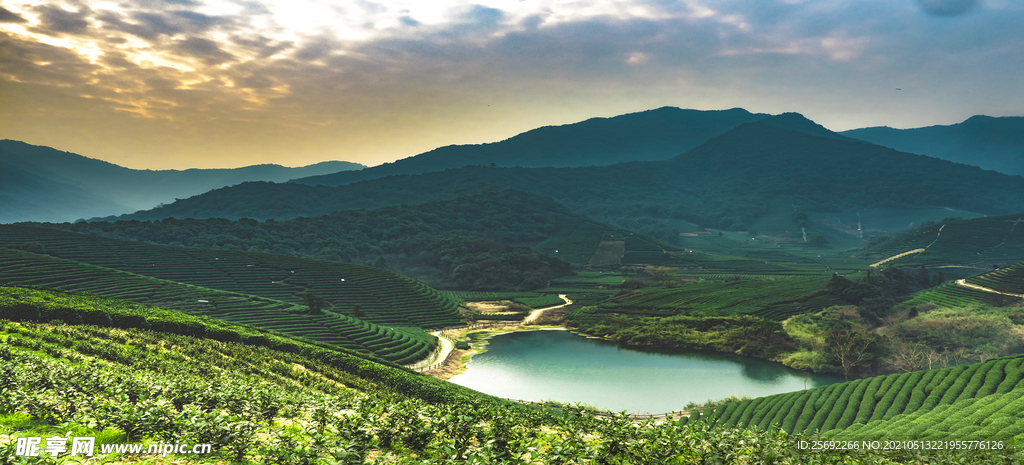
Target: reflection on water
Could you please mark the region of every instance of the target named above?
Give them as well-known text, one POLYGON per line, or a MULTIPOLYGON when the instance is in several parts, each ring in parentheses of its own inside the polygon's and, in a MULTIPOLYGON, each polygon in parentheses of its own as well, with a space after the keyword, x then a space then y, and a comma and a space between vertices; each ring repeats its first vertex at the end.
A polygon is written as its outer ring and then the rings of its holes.
POLYGON ((798 390, 843 381, 837 377, 807 374, 767 361, 724 354, 639 351, 604 340, 584 338, 565 331, 531 331, 496 335, 490 339, 486 352, 472 358, 465 372, 452 378, 452 382, 500 397, 538 401, 580 402, 609 410, 637 413, 662 413, 680 409, 690 401, 701 402, 731 395, 756 397, 798 390))
POLYGON ((766 364, 760 364, 744 363, 742 369, 742 374, 746 377, 758 382, 771 383, 775 383, 786 377, 791 375, 766 364))

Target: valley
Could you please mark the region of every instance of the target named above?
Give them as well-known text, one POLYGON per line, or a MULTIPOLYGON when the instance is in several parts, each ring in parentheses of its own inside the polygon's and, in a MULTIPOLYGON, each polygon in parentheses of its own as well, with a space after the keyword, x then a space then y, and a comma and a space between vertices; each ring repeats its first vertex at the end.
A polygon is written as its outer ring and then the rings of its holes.
MULTIPOLYGON (((796 113, 704 112, 663 109, 534 130, 493 144, 449 146, 384 165, 305 176, 256 180, 206 175, 206 181, 187 182, 200 191, 150 209, 80 215, 3 216, 0 228, 0 381, 0 457, 13 457, 16 437, 57 435, 96 436, 114 442, 177 440, 216 445, 210 461, 249 463, 565 463, 585 455, 591 463, 704 462, 704 451, 729 449, 752 458, 771 453, 790 463, 849 461, 853 463, 1014 463, 1024 424, 1014 414, 1023 400, 1020 363, 1024 348, 1024 178, 854 140, 858 132, 835 133, 796 113), (893 436, 925 440, 969 440, 1002 445, 944 455, 935 451, 801 451, 800 441, 873 440, 893 436), (647 422, 613 412, 623 412, 664 416, 647 422)), ((4 140, 0 155, 19 154, 18 173, 35 173, 25 153, 81 163, 82 181, 65 168, 53 193, 103 205, 97 179, 136 175, 49 149, 4 140)), ((155 172, 121 186, 125 197, 157 176, 180 176, 155 172)), ((137 200, 167 194, 139 188, 137 200)))

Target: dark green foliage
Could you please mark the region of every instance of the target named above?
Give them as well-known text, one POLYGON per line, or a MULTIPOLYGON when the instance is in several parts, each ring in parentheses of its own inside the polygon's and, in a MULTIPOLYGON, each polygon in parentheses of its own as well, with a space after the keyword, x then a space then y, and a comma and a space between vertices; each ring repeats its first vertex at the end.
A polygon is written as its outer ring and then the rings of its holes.
POLYGON ((878 391, 887 380, 891 384, 896 377, 887 377, 873 377, 867 386, 862 396, 860 405, 855 410, 856 416, 850 424, 856 423, 865 424, 869 421, 875 409, 875 406, 880 396, 877 395, 878 391))
MULTIPOLYGON (((1007 290, 1021 287, 1019 279, 1014 283, 1012 276, 1019 274, 1021 269, 1010 269, 1014 263, 1024 259, 1024 230, 1014 225, 1021 217, 1021 213, 1011 215, 993 216, 970 219, 950 218, 934 223, 929 222, 909 231, 893 235, 871 244, 862 250, 862 255, 872 260, 880 260, 917 249, 926 249, 921 253, 909 254, 886 264, 891 265, 919 267, 918 278, 923 278, 920 267, 932 268, 932 285, 940 284, 942 280, 933 267, 954 263, 984 267, 990 269, 993 262, 1004 268, 981 275, 978 282, 986 282, 985 287, 994 286, 1002 291, 1020 294, 1024 292, 1007 290)), ((977 273, 977 268, 944 268, 945 273, 965 278, 977 273)), ((956 294, 935 295, 927 299, 914 299, 915 305, 932 302, 943 305, 942 297, 955 300, 956 294)), ((1009 305, 1021 301, 1004 295, 1003 305, 1009 305)), ((990 305, 998 305, 999 301, 995 299, 990 305)))
POLYGON ((706 279, 699 282, 649 286, 618 294, 601 305, 602 311, 657 315, 666 313, 737 314, 748 314, 774 320, 783 320, 795 314, 818 311, 827 307, 845 303, 841 299, 830 296, 822 290, 826 282, 826 278, 816 277, 783 277, 768 279, 706 279))
MULTIPOLYGON (((409 319, 429 321, 433 316, 428 306, 424 312, 423 300, 409 296, 409 291, 426 293, 427 301, 446 302, 444 298, 424 287, 414 288, 372 301, 378 304, 386 299, 394 299, 395 306, 384 308, 373 319, 397 329, 385 331, 380 325, 337 314, 308 315, 306 308, 279 301, 186 285, 54 258, 0 248, 0 256, 6 259, 0 266, 0 280, 47 285, 58 285, 75 290, 86 290, 110 297, 128 299, 142 303, 175 309, 198 315, 210 316, 284 332, 360 351, 376 353, 389 360, 404 363, 412 363, 424 357, 435 346, 434 338, 420 329, 407 327, 412 325, 409 319)), ((23 316, 19 319, 77 320, 67 308, 78 312, 81 322, 127 328, 151 328, 156 330, 201 336, 207 335, 204 325, 197 321, 151 321, 138 314, 123 315, 112 322, 104 312, 98 313, 88 306, 47 305, 33 309, 37 312, 43 309, 43 314, 23 316)), ((370 296, 384 294, 379 283, 369 279, 370 296)), ((350 301, 361 297, 359 293, 352 292, 342 297, 350 301)), ((12 317, 23 307, 16 302, 11 304, 12 317)), ((393 287, 401 289, 403 282, 397 279, 393 287)), ((361 279, 357 276, 351 281, 358 286, 361 279)), ((233 337, 209 334, 213 338, 233 337)))
MULTIPOLYGON (((760 405, 767 399, 763 397, 761 398, 756 398, 750 401, 743 402, 750 406, 743 410, 739 419, 735 424, 738 426, 744 426, 749 424, 753 421, 757 421, 758 420, 753 420, 756 413, 758 413, 760 405)), ((762 410, 758 419, 763 418, 764 413, 762 410)))
POLYGON ((995 117, 976 115, 956 124, 903 129, 884 127, 861 128, 841 132, 845 135, 877 144, 912 153, 918 153, 946 160, 978 166, 984 169, 1000 171, 1009 174, 1024 175, 1024 168, 1021 164, 1019 150, 1024 132, 1024 117, 995 117))
POLYGON ((1010 370, 1009 364, 1017 360, 1004 359, 996 362, 996 364, 990 367, 985 375, 982 385, 978 389, 976 393, 971 393, 970 397, 982 397, 994 394, 1002 381, 1007 378, 1010 370))
MULTIPOLYGON (((324 307, 347 308, 357 303, 367 310, 368 320, 375 323, 399 326, 437 327, 461 323, 455 303, 427 286, 400 275, 363 266, 261 253, 160 246, 135 242, 93 237, 51 229, 16 225, 3 225, 0 246, 18 237, 34 237, 48 244, 49 255, 142 275, 231 292, 253 295, 302 305, 305 295, 311 293, 326 300, 324 307)), ((65 273, 45 269, 40 263, 47 256, 35 254, 24 255, 5 249, 0 254, 19 257, 20 263, 12 263, 0 271, 0 277, 11 282, 57 286, 79 290, 99 292, 112 297, 120 297, 119 291, 130 286, 123 283, 97 284, 97 277, 87 273, 69 276, 65 273)), ((235 314, 255 304, 222 304, 198 297, 190 306, 192 311, 235 314)), ((124 292, 151 300, 166 293, 159 289, 150 289, 142 293, 124 292)))
POLYGON ((1006 373, 1005 378, 999 385, 996 391, 998 393, 1005 393, 1014 389, 1024 376, 1024 359, 1016 358, 1006 365, 1006 373))
MULTIPOLYGON (((876 379, 863 379, 854 383, 856 387, 851 394, 841 416, 833 428, 843 429, 853 424, 862 407, 864 407, 864 401, 868 387, 871 383, 876 381, 876 379)), ((870 414, 870 408, 865 410, 870 414)))
POLYGON ((785 397, 772 397, 767 401, 767 405, 764 405, 757 410, 752 417, 751 421, 751 425, 755 425, 759 428, 764 429, 770 428, 775 420, 775 416, 779 413, 781 409, 785 404, 785 397))
POLYGON ((805 390, 790 398, 790 404, 782 409, 785 415, 781 423, 781 428, 785 431, 789 432, 793 431, 796 426, 798 420, 805 410, 799 406, 806 406, 815 392, 814 390, 805 390))
POLYGON ((1005 367, 1005 360, 994 364, 984 364, 978 365, 976 370, 973 371, 970 378, 960 392, 955 394, 956 390, 952 388, 944 395, 940 404, 950 404, 959 399, 966 399, 978 397, 979 391, 985 382, 986 375, 994 370, 1003 371, 1005 367))
POLYGON ((833 407, 838 401, 845 388, 848 383, 831 385, 818 399, 816 404, 817 408, 814 416, 807 425, 807 431, 821 431, 824 423, 832 411, 833 407), (827 391, 827 397, 825 394, 827 391))
POLYGON ((961 377, 965 372, 971 374, 977 369, 978 365, 962 365, 948 369, 948 374, 928 394, 928 396, 920 406, 916 405, 912 403, 908 405, 908 409, 915 410, 919 408, 929 409, 933 408, 940 403, 945 394, 952 388, 953 395, 957 395, 961 392, 969 377, 965 379, 961 377))
POLYGON ((994 371, 1005 372, 1008 377, 1024 357, 1019 357, 998 359, 981 364, 882 376, 822 387, 808 391, 788 393, 737 402, 737 406, 726 406, 729 418, 723 418, 722 425, 769 427, 773 424, 792 434, 805 433, 818 430, 829 432, 826 436, 836 438, 858 437, 877 438, 881 436, 911 438, 923 437, 936 438, 969 437, 986 440, 1005 438, 1024 433, 1024 420, 1019 419, 1016 405, 1022 401, 1019 388, 1006 394, 991 393, 997 381, 991 381, 988 390, 981 389, 984 380, 1005 379, 1001 376, 989 378, 994 371), (886 424, 901 425, 898 429, 886 430, 886 424), (977 436, 983 430, 990 436, 977 436), (744 412, 738 420, 736 412, 744 412))
POLYGON ((836 428, 840 421, 847 406, 850 401, 851 397, 857 389, 865 380, 861 379, 841 384, 842 390, 840 394, 830 405, 829 412, 823 421, 820 429, 824 431, 836 428))
POLYGON ((784 398, 782 402, 778 402, 779 408, 772 414, 770 413, 771 418, 766 417, 762 423, 765 424, 764 429, 784 427, 785 420, 787 417, 791 417, 791 414, 797 412, 792 407, 800 395, 799 393, 793 393, 793 394, 784 398))
POLYGON ((604 167, 559 168, 498 168, 471 166, 420 175, 398 175, 336 187, 285 184, 245 183, 186 199, 156 210, 134 214, 130 218, 142 220, 191 217, 258 218, 254 213, 276 218, 311 217, 341 210, 416 203, 453 196, 453 188, 437 186, 474 186, 481 181, 496 190, 517 188, 548 196, 576 212, 660 239, 678 238, 678 233, 662 219, 681 219, 717 229, 748 230, 774 199, 783 199, 813 212, 873 206, 897 207, 941 205, 985 213, 1002 214, 1024 210, 1024 179, 861 143, 818 137, 761 123, 749 123, 736 128, 672 160, 657 162, 636 162, 604 167))
POLYGON ((913 379, 908 381, 884 418, 888 419, 895 415, 905 412, 912 412, 920 408, 934 388, 929 388, 931 382, 942 379, 949 374, 949 370, 929 370, 924 372, 918 383, 913 383, 913 379))
MULTIPOLYGON (((586 242, 592 252, 607 227, 588 222, 547 198, 511 190, 496 191, 482 189, 469 196, 408 206, 396 206, 375 210, 338 211, 328 215, 262 223, 247 219, 232 221, 221 219, 168 219, 153 222, 119 221, 112 223, 77 223, 51 226, 81 233, 153 243, 256 252, 264 252, 362 264, 410 275, 435 286, 479 290, 516 290, 543 287, 549 279, 570 274, 567 262, 529 249, 550 238, 561 228, 574 228, 578 223, 598 227, 597 237, 586 242)), ((584 264, 591 258, 589 253, 581 260, 571 260, 584 264)))
POLYGON ((799 402, 794 406, 794 410, 799 409, 799 415, 792 429, 785 430, 788 432, 797 431, 805 431, 810 423, 813 419, 818 408, 817 402, 826 390, 815 389, 809 390, 810 394, 806 399, 801 408, 799 402))
POLYGON ((765 358, 771 358, 780 353, 792 350, 794 346, 779 322, 771 321, 751 316, 699 316, 641 317, 608 313, 597 307, 583 307, 567 314, 567 326, 582 333, 591 334, 638 346, 656 346, 692 350, 713 350, 765 358))

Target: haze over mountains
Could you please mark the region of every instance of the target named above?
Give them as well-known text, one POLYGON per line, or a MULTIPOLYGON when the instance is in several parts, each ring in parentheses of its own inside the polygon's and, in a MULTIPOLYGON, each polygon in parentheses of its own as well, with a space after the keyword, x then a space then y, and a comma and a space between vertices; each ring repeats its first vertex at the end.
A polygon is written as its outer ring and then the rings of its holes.
MULTIPOLYGON (((645 222, 645 232, 670 236, 673 218, 731 230, 750 226, 776 195, 804 197, 810 209, 855 208, 873 204, 816 196, 808 187, 819 185, 839 196, 854 197, 871 188, 874 205, 969 207, 985 213, 1005 213, 1016 202, 993 199, 987 207, 981 200, 989 197, 965 191, 956 199, 941 194, 913 199, 905 186, 919 186, 922 194, 939 184, 926 178, 931 168, 896 175, 899 165, 927 163, 877 151, 879 146, 855 141, 863 140, 900 150, 1024 175, 1024 118, 974 117, 957 125, 913 129, 869 128, 835 133, 794 112, 772 116, 739 109, 704 111, 664 108, 559 126, 541 127, 496 143, 442 147, 413 157, 369 168, 345 162, 328 162, 301 168, 261 165, 227 170, 138 171, 52 149, 13 141, 0 141, 0 222, 29 221, 71 221, 81 218, 108 218, 142 209, 124 218, 159 219, 165 217, 290 218, 298 215, 315 216, 343 209, 375 208, 458 196, 468 183, 493 182, 496 187, 520 188, 526 182, 532 192, 549 196, 592 217, 632 227, 645 222), (822 170, 799 175, 807 181, 804 189, 795 188, 794 176, 802 167, 771 164, 792 151, 787 145, 795 136, 791 132, 822 139, 812 143, 798 142, 808 160, 789 160, 822 170), (831 173, 839 166, 866 173, 874 170, 881 174, 847 182, 840 176, 823 183, 821 173, 831 173), (247 181, 290 181, 297 184, 333 186, 354 185, 350 190, 334 191, 289 185, 234 185, 247 181), (453 173, 359 185, 359 181, 446 171, 453 173), (739 128, 759 121, 760 132, 739 128), (874 179, 900 183, 881 187, 874 179), (708 160, 728 160, 732 162, 709 165, 708 160), (899 197, 881 195, 886 188, 899 197)), ((976 176, 992 177, 969 169, 946 180, 973 183, 976 176)), ((942 173, 966 169, 934 164, 942 173)))
POLYGON ((1 140, 0 148, 0 222, 29 221, 64 222, 84 218, 117 214, 152 208, 160 204, 195 195, 214 189, 247 181, 284 181, 291 178, 363 168, 363 165, 348 162, 330 161, 298 168, 290 168, 279 165, 256 165, 231 169, 147 170, 134 170, 103 161, 53 149, 10 140, 1 140))
POLYGON ((303 184, 332 186, 399 174, 418 174, 471 165, 488 165, 492 163, 499 167, 566 167, 599 166, 631 161, 667 160, 741 124, 761 120, 771 115, 751 112, 739 108, 717 111, 686 110, 673 107, 662 108, 608 118, 594 118, 578 123, 537 128, 499 142, 474 145, 452 145, 356 172, 346 172, 292 180, 303 184))
POLYGON ((1024 211, 1024 179, 920 155, 908 154, 864 142, 845 140, 797 114, 786 114, 738 126, 670 160, 630 162, 607 166, 539 168, 472 166, 417 175, 392 176, 333 187, 292 184, 248 183, 213 191, 152 210, 123 216, 119 219, 155 220, 167 217, 280 219, 327 214, 333 211, 415 203, 460 196, 482 184, 496 189, 515 188, 550 197, 575 212, 662 239, 674 238, 684 222, 720 229, 749 231, 761 216, 774 215, 786 218, 770 234, 800 234, 800 211, 837 212, 875 207, 906 209, 944 207, 988 214, 1001 214, 1024 211))
POLYGON ((978 166, 984 169, 993 170, 1008 174, 1024 175, 1024 117, 1004 117, 974 116, 961 123, 944 126, 939 125, 912 129, 897 129, 886 127, 877 127, 857 129, 843 132, 844 135, 907 152, 927 155, 956 162, 978 166))

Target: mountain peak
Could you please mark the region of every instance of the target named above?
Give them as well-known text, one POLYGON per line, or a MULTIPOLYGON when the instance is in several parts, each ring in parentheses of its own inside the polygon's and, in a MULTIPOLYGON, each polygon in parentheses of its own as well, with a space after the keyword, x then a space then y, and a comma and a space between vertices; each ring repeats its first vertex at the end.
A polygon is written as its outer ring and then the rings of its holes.
POLYGON ((851 141, 852 139, 834 132, 818 124, 799 113, 791 112, 788 112, 769 117, 762 120, 759 122, 780 128, 804 133, 816 136, 840 140, 851 141))

